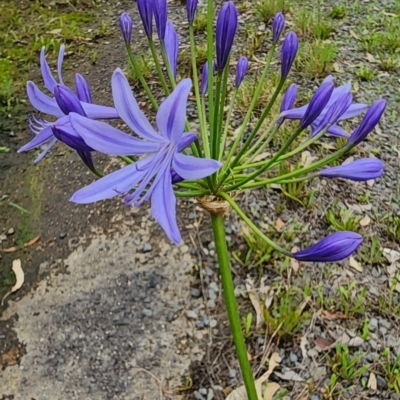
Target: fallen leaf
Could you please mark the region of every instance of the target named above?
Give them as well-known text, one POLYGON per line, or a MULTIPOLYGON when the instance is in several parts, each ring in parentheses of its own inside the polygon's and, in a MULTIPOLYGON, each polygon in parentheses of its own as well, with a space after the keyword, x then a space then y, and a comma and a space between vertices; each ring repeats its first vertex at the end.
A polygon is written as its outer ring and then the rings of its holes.
POLYGON ((322 318, 329 320, 344 319, 348 318, 346 315, 339 311, 340 312, 332 312, 325 310, 321 313, 322 318))
POLYGON ((280 385, 278 383, 274 382, 269 382, 271 383, 268 383, 263 395, 263 400, 272 400, 275 393, 280 389, 280 385))
POLYGON ((373 390, 377 390, 377 382, 376 375, 372 372, 371 371, 367 385, 367 387, 373 390))
POLYGON ((35 237, 29 241, 25 243, 24 243, 23 247, 25 248, 30 246, 38 242, 40 238, 40 235, 39 235, 35 237))
POLYGON ((255 157, 253 161, 256 162, 264 160, 266 158, 271 156, 271 153, 267 152, 263 152, 265 153, 262 153, 255 157))
POLYGON ((372 54, 368 53, 366 54, 367 60, 371 63, 377 62, 376 61, 372 54))
POLYGON ((286 370, 285 373, 274 372, 274 374, 280 378, 281 379, 289 381, 294 381, 301 382, 305 380, 300 376, 300 375, 295 372, 291 370, 286 370))
POLYGON ((332 67, 335 72, 341 72, 339 64, 336 62, 334 63, 333 63, 332 67))
POLYGON ((349 265, 353 268, 359 272, 361 272, 363 271, 363 267, 356 261, 354 257, 350 257, 349 261, 349 265))
POLYGON ((359 38, 357 34, 352 30, 350 28, 349 32, 352 37, 358 40, 359 40, 359 38))
POLYGON ((16 252, 18 249, 18 247, 14 246, 9 248, 3 249, 1 250, 5 253, 9 253, 16 252))
POLYGON ((324 338, 319 336, 314 340, 315 347, 318 352, 323 351, 330 348, 330 347, 334 342, 333 340, 324 338))
POLYGON ((61 28, 56 28, 58 29, 54 29, 50 31, 48 31, 45 33, 52 34, 59 34, 63 31, 62 30, 61 28))
POLYGON ((301 155, 301 165, 305 167, 309 166, 310 165, 316 160, 319 158, 315 156, 314 155, 313 157, 309 151, 303 151, 301 155))
POLYGON ((16 282, 15 284, 8 293, 6 293, 1 302, 1 305, 3 305, 5 300, 8 296, 21 288, 24 282, 24 273, 21 266, 21 260, 19 259, 15 259, 17 260, 13 260, 12 270, 14 273, 16 278, 16 282))
POLYGON ((275 225, 275 229, 280 233, 283 228, 285 224, 280 218, 278 218, 275 225))
POLYGON ((359 221, 361 222, 359 222, 362 227, 368 226, 370 224, 371 220, 369 216, 368 215, 364 215, 366 216, 359 221))
POLYGON ((256 328, 258 328, 262 322, 263 320, 262 311, 260 305, 260 300, 256 294, 255 293, 253 287, 253 282, 251 281, 246 281, 246 289, 250 300, 252 304, 256 314, 256 328))
POLYGON ((365 211, 370 211, 372 208, 372 204, 364 204, 366 205, 358 204, 349 204, 346 200, 345 203, 350 210, 360 213, 360 214, 364 212, 365 211))

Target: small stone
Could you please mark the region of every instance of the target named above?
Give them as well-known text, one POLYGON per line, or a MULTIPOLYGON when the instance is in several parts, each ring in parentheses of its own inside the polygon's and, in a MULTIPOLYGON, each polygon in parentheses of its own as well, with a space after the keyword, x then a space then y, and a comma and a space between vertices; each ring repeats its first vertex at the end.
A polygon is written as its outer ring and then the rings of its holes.
POLYGON ((230 379, 231 378, 236 378, 237 372, 238 371, 234 369, 230 369, 228 373, 230 379))
POLYGON ((200 290, 196 288, 192 288, 191 291, 191 296, 195 298, 197 298, 201 297, 201 292, 200 290))
POLYGON ((298 361, 298 357, 295 353, 291 351, 290 354, 290 361, 293 363, 297 363, 298 361))
POLYGON ((369 325, 369 330, 373 332, 375 332, 377 330, 378 326, 378 320, 374 318, 372 318, 371 320, 370 318, 369 325))
POLYGON ((390 322, 385 319, 380 319, 379 322, 380 326, 382 326, 387 329, 391 329, 392 326, 390 322))
POLYGON ((387 333, 388 331, 389 330, 384 327, 382 325, 379 329, 379 331, 384 337, 387 333))
POLYGON ((1 235, 0 236, 0 244, 2 241, 6 241, 7 240, 7 236, 3 234, 1 235))
POLYGON ((211 389, 209 389, 207 397, 207 400, 213 400, 214 398, 214 391, 211 389))
POLYGON ((198 318, 198 314, 194 311, 193 310, 190 310, 186 311, 186 314, 187 318, 192 319, 196 319, 198 318))
POLYGON ((210 327, 213 328, 217 326, 217 320, 215 319, 211 319, 210 322, 210 327))
POLYGON ((152 310, 146 308, 142 310, 142 315, 145 316, 151 317, 153 313, 152 310))
POLYGON ((66 232, 62 232, 59 234, 59 238, 62 239, 64 239, 67 235, 67 233, 66 232))
POLYGON ((199 393, 202 395, 207 395, 207 391, 208 392, 206 388, 201 388, 200 390, 199 388, 199 393))
POLYGON ((195 324, 197 329, 202 329, 206 326, 205 325, 203 321, 196 321, 196 322, 195 324))
POLYGON ((7 232, 8 235, 11 235, 15 233, 14 227, 13 229, 11 226, 7 232))
POLYGON ((319 396, 315 395, 312 395, 310 399, 311 400, 320 400, 319 396))
POLYGON ((381 390, 386 390, 387 388, 387 383, 385 379, 380 375, 378 375, 376 376, 377 380, 377 387, 381 390))
POLYGON ((215 301, 212 299, 211 299, 207 301, 207 307, 211 309, 214 309, 216 306, 215 301))
POLYGON ((152 246, 148 243, 146 243, 143 247, 143 252, 146 253, 151 251, 152 250, 152 246))

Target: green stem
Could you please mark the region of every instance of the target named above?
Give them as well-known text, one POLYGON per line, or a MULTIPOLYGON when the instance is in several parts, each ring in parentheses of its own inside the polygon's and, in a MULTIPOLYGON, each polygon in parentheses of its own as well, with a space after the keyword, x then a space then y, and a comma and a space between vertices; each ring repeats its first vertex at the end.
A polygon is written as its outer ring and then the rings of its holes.
POLYGON ((163 40, 161 40, 161 50, 163 59, 167 72, 169 79, 173 89, 176 87, 176 83, 175 78, 172 72, 172 71, 167 55, 165 47, 165 44, 163 40))
POLYGON ((232 198, 227 194, 223 192, 219 192, 218 195, 226 200, 237 213, 242 220, 247 224, 252 231, 269 245, 277 251, 287 256, 293 258, 292 253, 281 247, 274 242, 261 232, 257 227, 246 215, 232 198))
POLYGON ((214 124, 214 113, 213 115, 214 107, 214 78, 213 69, 214 49, 213 32, 214 10, 214 0, 208 0, 207 5, 207 45, 208 79, 208 87, 209 117, 209 123, 210 137, 212 137, 212 131, 214 124))
POLYGON ((119 158, 128 164, 132 164, 134 161, 130 158, 127 156, 119 156, 119 158))
POLYGON ((139 67, 138 66, 135 58, 132 51, 131 47, 128 44, 126 47, 130 61, 138 78, 140 82, 155 110, 158 110, 158 105, 156 101, 141 72, 139 67))
POLYGON ((229 255, 226 242, 226 238, 223 217, 211 214, 214 237, 218 259, 224 296, 231 330, 243 378, 247 394, 248 400, 258 400, 258 398, 252 373, 243 336, 240 318, 234 291, 234 287, 230 268, 229 255))
POLYGON ((210 152, 207 131, 205 120, 205 115, 203 115, 204 110, 201 102, 201 98, 199 88, 199 82, 197 70, 196 51, 194 37, 193 26, 191 23, 189 26, 190 43, 191 47, 191 52, 192 70, 194 85, 198 114, 200 125, 201 138, 203 144, 204 154, 206 158, 210 158, 210 152))
POLYGON ((219 108, 221 91, 221 87, 223 76, 222 72, 219 72, 217 76, 216 90, 215 95, 215 101, 213 113, 214 113, 213 122, 214 120, 213 127, 211 134, 211 140, 212 146, 211 153, 213 159, 217 158, 217 152, 216 154, 217 149, 218 133, 218 128, 219 108))
POLYGON ((203 142, 203 146, 206 158, 211 158, 211 152, 209 140, 209 132, 207 129, 206 111, 205 102, 205 98, 203 95, 201 98, 201 106, 202 110, 203 124, 205 128, 205 132, 203 142))
POLYGON ((221 146, 221 142, 222 128, 224 118, 224 112, 226 96, 228 76, 229 72, 229 67, 230 57, 228 57, 228 61, 226 66, 223 72, 222 85, 222 89, 220 99, 218 115, 217 129, 215 133, 217 138, 216 139, 216 143, 215 158, 218 159, 220 151, 221 146))
POLYGON ((231 117, 237 96, 238 88, 235 88, 230 105, 228 112, 227 118, 225 124, 224 130, 221 142, 221 148, 220 148, 218 160, 221 160, 223 156, 224 151, 228 133, 231 117))
POLYGON ((176 197, 189 198, 201 197, 207 195, 211 193, 207 190, 208 191, 202 190, 204 191, 186 191, 188 192, 180 191, 175 191, 174 193, 176 197))
POLYGON ((161 84, 167 96, 170 92, 168 86, 161 68, 157 53, 155 47, 153 39, 150 37, 148 37, 148 40, 153 59, 154 59, 157 72, 161 82, 161 84))

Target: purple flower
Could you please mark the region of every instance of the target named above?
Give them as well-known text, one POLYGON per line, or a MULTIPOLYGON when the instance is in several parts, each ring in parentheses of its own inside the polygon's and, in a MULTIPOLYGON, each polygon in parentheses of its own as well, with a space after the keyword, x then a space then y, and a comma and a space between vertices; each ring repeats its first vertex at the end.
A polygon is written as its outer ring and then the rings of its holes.
POLYGON ((216 45, 217 65, 217 69, 221 71, 225 68, 232 46, 238 23, 238 12, 235 6, 232 1, 227 1, 222 7, 219 13, 217 18, 216 33, 216 45))
POLYGON ((294 258, 300 261, 329 262, 339 261, 351 255, 363 241, 363 237, 356 233, 348 231, 343 231, 334 233, 326 237, 319 242, 303 250, 293 253, 294 258))
MULTIPOLYGON (((204 96, 207 93, 208 89, 208 62, 206 62, 203 67, 202 70, 201 86, 200 90, 202 95, 204 96)), ((214 73, 215 64, 212 61, 213 73, 214 73)))
POLYGON ((272 39, 274 43, 277 43, 284 28, 285 24, 285 19, 282 13, 280 12, 275 15, 273 22, 272 29, 272 39))
MULTIPOLYGON (((78 98, 86 116, 93 119, 109 119, 118 118, 118 113, 114 108, 91 104, 91 94, 90 89, 85 79, 77 73, 75 82, 78 98)), ((39 147, 48 142, 47 146, 39 156, 35 159, 35 163, 39 162, 48 152, 57 140, 54 136, 52 130, 51 123, 36 117, 31 117, 29 124, 29 128, 36 135, 33 139, 18 150, 18 152, 28 151, 34 148, 39 147)), ((32 81, 27 81, 27 94, 32 106, 41 112, 60 119, 66 115, 54 97, 51 97, 42 92, 32 81)), ((61 71, 65 49, 65 45, 61 45, 58 60, 58 75, 59 81, 58 83, 52 74, 44 55, 45 47, 42 48, 40 56, 40 65, 45 87, 54 95, 56 86, 60 85, 65 87, 62 77, 61 71)))
POLYGON ((386 101, 382 99, 378 100, 371 105, 360 124, 353 132, 349 138, 347 144, 354 146, 358 144, 365 139, 368 135, 375 127, 378 123, 384 112, 386 107, 386 101))
POLYGON ((352 103, 353 97, 351 92, 346 92, 339 97, 330 107, 325 108, 326 112, 320 117, 320 121, 316 124, 314 120, 315 129, 312 129, 312 137, 318 134, 329 127, 335 124, 344 113, 348 110, 352 103))
POLYGON ((325 168, 320 171, 320 175, 327 178, 342 178, 349 179, 355 181, 365 181, 378 178, 383 174, 384 168, 384 164, 381 160, 374 158, 365 158, 358 160, 354 161, 347 164, 343 164, 335 167, 325 168))
POLYGON ((167 0, 147 0, 148 2, 152 1, 153 7, 153 11, 155 19, 158 36, 160 40, 164 41, 165 37, 166 28, 167 20, 167 0))
POLYGON ((283 97, 280 109, 281 114, 285 111, 292 109, 293 106, 296 100, 297 94, 297 85, 295 84, 291 84, 285 93, 283 97))
POLYGON ((168 21, 167 22, 165 36, 165 48, 167 56, 174 78, 176 79, 177 70, 177 66, 179 47, 179 41, 177 33, 174 27, 172 22, 168 21))
MULTIPOLYGON (((317 119, 312 123, 311 128, 312 135, 315 135, 315 131, 320 124, 321 120, 329 108, 344 94, 350 92, 351 88, 350 82, 349 83, 334 89, 330 98, 325 108, 317 119)), ((339 121, 348 119, 358 115, 368 107, 368 104, 355 103, 348 107, 347 111, 339 117, 339 121)), ((302 119, 309 105, 308 103, 302 107, 286 110, 281 114, 283 118, 294 119, 302 119)), ((334 124, 328 129, 327 133, 339 137, 349 137, 349 134, 338 125, 334 124)), ((323 83, 329 82, 333 82, 332 76, 329 76, 324 79, 323 83)))
POLYGON ((198 0, 186 0, 187 18, 189 22, 189 23, 193 23, 198 3, 198 0))
POLYGON ((300 126, 304 129, 311 125, 321 113, 324 109, 328 103, 331 96, 335 85, 331 82, 325 82, 318 88, 312 97, 306 111, 305 110, 304 116, 300 122, 300 126))
POLYGON ((137 0, 137 5, 138 9, 142 22, 145 32, 148 37, 152 37, 152 27, 153 11, 152 0, 137 0))
POLYGON ((119 23, 121 32, 123 36, 125 43, 126 44, 130 44, 131 40, 133 25, 133 24, 132 20, 128 13, 124 12, 125 13, 122 13, 119 19, 119 23))
POLYGON ((249 64, 248 59, 243 56, 238 60, 236 68, 236 74, 235 85, 237 89, 241 84, 247 72, 249 64))
POLYGON ((282 48, 281 59, 281 79, 286 79, 290 71, 298 51, 298 39, 295 33, 291 31, 287 35, 284 40, 282 48))
POLYGON ((151 209, 153 217, 157 220, 171 240, 177 244, 182 240, 176 221, 176 201, 173 190, 171 168, 183 179, 196 180, 211 175, 221 167, 221 163, 214 160, 194 157, 182 154, 182 150, 196 139, 196 135, 192 133, 184 133, 186 114, 187 99, 191 88, 191 79, 183 79, 171 94, 160 106, 156 119, 159 133, 154 130, 150 123, 141 111, 132 93, 128 82, 121 70, 117 69, 113 74, 112 83, 113 96, 115 105, 121 118, 142 140, 128 135, 105 123, 91 120, 76 114, 71 114, 72 127, 80 134, 86 144, 97 151, 113 155, 128 155, 147 154, 142 159, 102 178, 72 195, 71 201, 78 203, 90 203, 120 195, 124 195, 126 205, 139 206, 142 202, 151 198, 151 209))

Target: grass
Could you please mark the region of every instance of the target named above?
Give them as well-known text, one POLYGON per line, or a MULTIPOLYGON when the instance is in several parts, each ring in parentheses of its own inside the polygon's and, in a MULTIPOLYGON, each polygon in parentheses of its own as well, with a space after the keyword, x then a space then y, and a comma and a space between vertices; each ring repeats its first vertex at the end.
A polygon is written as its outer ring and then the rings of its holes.
POLYGON ((280 12, 286 13, 290 11, 291 7, 291 4, 289 0, 257 0, 255 7, 255 12, 258 18, 265 22, 270 22, 277 13, 280 12))

